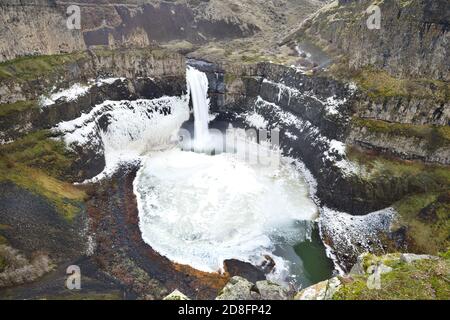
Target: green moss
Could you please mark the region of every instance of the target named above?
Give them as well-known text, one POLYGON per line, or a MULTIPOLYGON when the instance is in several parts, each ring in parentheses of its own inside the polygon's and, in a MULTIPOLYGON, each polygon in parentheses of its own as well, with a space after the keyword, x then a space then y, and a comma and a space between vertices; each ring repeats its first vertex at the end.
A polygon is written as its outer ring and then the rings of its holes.
POLYGON ((333 296, 333 300, 360 300, 361 294, 367 290, 368 290, 366 282, 367 280, 365 277, 361 276, 354 276, 351 283, 349 284, 343 285, 333 296))
POLYGON ((258 55, 251 55, 253 56, 246 55, 242 55, 241 58, 242 61, 246 63, 255 63, 264 61, 264 58, 262 56, 258 55))
POLYGON ((76 156, 71 152, 67 150, 63 142, 52 138, 52 133, 47 130, 41 130, 29 134, 20 139, 19 139, 12 143, 0 146, 0 157, 2 156, 6 157, 9 162, 13 164, 22 164, 34 168, 41 169, 54 178, 58 178, 67 177, 67 169, 71 166, 76 156))
POLYGON ((226 74, 225 72, 225 76, 224 78, 225 84, 230 84, 237 80, 238 78, 239 77, 235 74, 228 72, 226 74))
POLYGON ((397 224, 394 228, 406 227, 408 249, 421 253, 436 254, 441 251, 445 251, 449 247, 450 231, 450 206, 449 202, 450 196, 446 196, 450 188, 450 166, 428 165, 418 161, 404 161, 383 156, 362 152, 354 148, 348 148, 347 154, 350 160, 359 165, 360 171, 358 179, 363 179, 365 183, 383 187, 375 189, 376 192, 395 192, 397 199, 402 199, 393 205, 399 214, 397 224), (419 215, 424 210, 429 210, 432 216, 428 221, 419 215))
POLYGON ((422 139, 427 142, 427 147, 429 151, 434 151, 442 147, 450 145, 450 127, 446 126, 420 125, 397 123, 392 123, 380 120, 367 119, 354 117, 352 119, 352 125, 358 127, 364 128, 373 133, 377 133, 403 137, 409 137, 422 139))
POLYGON ((367 288, 367 280, 368 276, 356 276, 350 281, 344 281, 342 286, 332 298, 336 300, 426 300, 435 299, 446 300, 450 299, 450 287, 448 284, 449 279, 447 278, 450 272, 450 261, 442 259, 440 260, 421 260, 410 264, 400 263, 395 266, 392 272, 381 275, 381 290, 367 288))
POLYGON ((24 111, 33 108, 37 107, 37 105, 35 101, 19 101, 19 102, 8 104, 1 104, 0 107, 0 117, 9 115, 15 113, 24 111))
POLYGON ((365 271, 372 265, 376 265, 380 263, 390 267, 396 267, 400 262, 400 253, 388 254, 380 257, 369 253, 364 256, 363 262, 363 267, 365 271))
POLYGON ((83 58, 87 58, 88 54, 85 52, 76 53, 55 55, 34 56, 28 57, 23 57, 1 63, 0 64, 0 79, 14 78, 16 80, 26 81, 36 79, 42 76, 62 69, 68 63, 75 62, 83 58))
POLYGON ((415 1, 411 0, 399 0, 399 4, 402 8, 405 7, 409 6, 415 1))
POLYGON ((429 193, 425 194, 409 196, 393 205, 399 213, 399 219, 398 224, 407 226, 407 233, 411 249, 417 252, 432 254, 436 254, 450 247, 450 194, 429 193), (430 217, 425 219, 420 217, 420 213, 424 210, 428 210, 430 217))
POLYGON ((11 228, 9 225, 4 224, 0 224, 0 231, 3 230, 7 230, 11 228))
POLYGON ((423 190, 427 192, 443 192, 450 189, 450 166, 426 164, 420 161, 406 161, 390 157, 361 151, 356 148, 347 147, 347 155, 349 159, 360 167, 360 178, 370 181, 376 179, 385 179, 400 178, 405 180, 404 187, 410 187, 409 189, 418 191, 423 190))
POLYGON ((362 88, 366 90, 371 97, 407 97, 438 99, 438 101, 445 101, 449 93, 449 84, 442 81, 423 79, 404 79, 396 78, 383 71, 368 68, 361 71, 354 79, 362 88))
POLYGON ((85 192, 62 180, 68 175, 67 170, 72 165, 74 158, 73 154, 66 150, 64 144, 60 141, 52 139, 50 132, 43 130, 28 135, 10 144, 0 146, 0 181, 10 181, 23 188, 42 196, 50 201, 63 216, 70 220, 78 214, 82 207, 82 202, 86 197, 85 192))
POLYGON ((440 253, 440 255, 443 259, 450 260, 450 249, 445 252, 443 253, 440 253))
POLYGON ((369 66, 356 71, 350 70, 347 63, 344 62, 334 65, 331 70, 332 74, 339 79, 343 79, 355 82, 360 89, 364 91, 374 100, 392 97, 419 98, 436 100, 438 102, 444 102, 448 101, 450 94, 450 85, 448 82, 429 79, 418 79, 398 78, 391 75, 385 71, 369 66))
POLYGON ((6 245, 8 242, 6 238, 1 235, 0 236, 0 245, 6 245))

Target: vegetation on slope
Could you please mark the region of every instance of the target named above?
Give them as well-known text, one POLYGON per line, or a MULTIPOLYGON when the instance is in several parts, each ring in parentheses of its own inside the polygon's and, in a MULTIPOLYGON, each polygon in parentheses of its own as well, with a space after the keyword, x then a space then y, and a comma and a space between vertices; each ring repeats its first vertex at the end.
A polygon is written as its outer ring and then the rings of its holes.
POLYGON ((384 259, 383 263, 394 269, 392 271, 381 275, 381 289, 369 289, 367 285, 368 275, 353 275, 342 280, 342 287, 334 294, 333 299, 338 300, 442 300, 446 300, 450 299, 450 261, 447 254, 440 259, 435 260, 431 259, 418 260, 411 263, 403 262, 395 256, 391 259, 384 259))
POLYGON ((408 246, 407 250, 412 252, 434 254, 447 249, 450 245, 450 168, 446 166, 425 164, 419 161, 405 161, 360 151, 354 148, 348 148, 348 158, 359 166, 360 178, 374 185, 380 184, 384 187, 378 192, 397 193, 403 197, 393 205, 399 214, 397 223, 392 227, 393 231, 405 227, 408 246))
POLYGON ((18 101, 18 102, 6 104, 0 104, 0 117, 9 115, 17 112, 21 112, 33 108, 37 107, 37 105, 35 101, 18 101))
POLYGON ((27 81, 36 79, 43 76, 63 70, 65 65, 69 64, 88 57, 88 52, 78 52, 80 53, 63 54, 53 55, 33 56, 23 57, 0 63, 0 80, 11 79, 22 81, 27 81))
POLYGON ((80 212, 82 203, 86 196, 85 192, 67 182, 68 176, 68 168, 70 168, 75 156, 65 149, 64 144, 60 141, 52 139, 50 132, 44 130, 32 133, 12 143, 0 146, 0 181, 11 181, 19 186, 42 196, 50 201, 65 218, 71 220, 80 212))
POLYGON ((358 127, 366 128, 369 132, 387 134, 394 136, 414 137, 416 138, 423 139, 427 142, 427 146, 430 151, 434 151, 442 147, 450 145, 450 126, 420 125, 400 123, 393 123, 381 120, 368 119, 356 117, 352 117, 352 125, 358 127))
POLYGON ((406 226, 407 230, 409 250, 416 252, 423 253, 437 254, 441 250, 450 246, 450 191, 442 193, 429 193, 410 196, 403 199, 394 205, 398 212, 400 217, 397 226, 406 226))
POLYGON ((356 82, 360 88, 367 92, 369 96, 373 98, 382 97, 403 97, 430 98, 440 102, 448 101, 450 90, 450 84, 446 82, 442 81, 426 79, 415 79, 397 78, 382 70, 378 70, 372 67, 367 67, 360 70, 352 75, 352 80, 356 82))
POLYGON ((384 178, 388 179, 393 178, 403 178, 405 181, 405 187, 409 187, 410 192, 426 191, 429 192, 444 192, 450 189, 450 170, 449 166, 428 164, 418 161, 409 161, 381 155, 375 153, 365 152, 353 147, 349 147, 347 151, 347 155, 350 160, 359 166, 359 177, 370 182, 375 179, 384 178))

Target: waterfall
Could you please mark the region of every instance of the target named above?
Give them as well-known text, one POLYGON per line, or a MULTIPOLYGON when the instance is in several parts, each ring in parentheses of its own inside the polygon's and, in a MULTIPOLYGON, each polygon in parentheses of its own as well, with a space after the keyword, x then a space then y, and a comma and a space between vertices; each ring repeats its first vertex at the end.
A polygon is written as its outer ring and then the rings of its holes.
POLYGON ((205 151, 210 141, 208 124, 209 120, 209 104, 210 102, 208 96, 208 80, 206 74, 188 65, 187 70, 187 84, 189 92, 192 98, 192 102, 194 111, 194 144, 193 144, 195 151, 205 151))

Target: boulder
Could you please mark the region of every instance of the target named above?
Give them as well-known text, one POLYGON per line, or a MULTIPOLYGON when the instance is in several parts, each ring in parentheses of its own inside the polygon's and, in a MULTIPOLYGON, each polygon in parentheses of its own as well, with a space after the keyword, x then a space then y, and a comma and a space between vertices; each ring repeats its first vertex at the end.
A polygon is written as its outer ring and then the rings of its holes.
POLYGON ((222 290, 216 300, 254 300, 258 298, 257 292, 253 291, 254 284, 243 278, 238 276, 233 276, 230 280, 226 286, 222 290))
POLYGON ((413 263, 414 261, 423 260, 436 260, 439 258, 434 256, 428 255, 407 254, 405 253, 400 256, 400 260, 405 263, 413 263))
POLYGON ((319 283, 315 285, 309 287, 299 292, 294 298, 294 300, 331 300, 335 292, 337 292, 341 286, 341 281, 336 277, 319 283))
POLYGON ((189 298, 178 290, 176 290, 174 291, 162 300, 190 300, 189 298))
POLYGON ((260 295, 262 301, 263 300, 288 300, 289 298, 289 292, 283 287, 279 285, 272 282, 265 280, 267 281, 260 281, 256 282, 256 287, 260 295))

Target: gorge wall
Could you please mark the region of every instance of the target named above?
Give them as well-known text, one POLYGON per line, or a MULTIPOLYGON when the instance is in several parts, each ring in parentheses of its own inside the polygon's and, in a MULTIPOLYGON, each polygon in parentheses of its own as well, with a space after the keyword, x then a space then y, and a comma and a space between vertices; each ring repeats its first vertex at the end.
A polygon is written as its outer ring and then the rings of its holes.
POLYGON ((418 0, 406 1, 394 0, 390 1, 352 0, 345 1, 334 1, 303 22, 299 30, 287 38, 287 42, 299 37, 308 37, 335 54, 344 56, 346 65, 353 71, 365 66, 372 66, 383 69, 399 77, 422 77, 440 80, 450 80, 449 41, 450 15, 447 0, 428 1, 418 0), (381 25, 379 29, 368 29, 366 23, 373 10, 368 10, 371 5, 377 5, 380 10, 381 25))
POLYGON ((18 62, 5 63, 1 66, 2 72, 0 90, 0 108, 2 115, 0 122, 3 141, 11 140, 21 136, 33 130, 50 128, 58 122, 70 120, 80 116, 82 112, 89 112, 95 105, 107 100, 113 100, 147 98, 156 98, 165 95, 178 95, 186 91, 185 74, 185 61, 183 56, 160 49, 148 48, 146 49, 127 49, 112 51, 106 50, 88 51, 65 55, 46 57, 33 57, 24 59, 18 62), (43 107, 42 98, 56 93, 62 90, 69 90, 78 86, 86 92, 74 100, 61 99, 56 101, 50 106, 43 107), (106 83, 95 83, 98 78, 123 78, 125 81, 106 83))
POLYGON ((262 0, 253 0, 245 3, 235 0, 192 0, 188 1, 130 0, 113 1, 109 0, 86 0, 82 1, 60 0, 5 0, 0 3, 0 37, 5 40, 0 45, 0 62, 22 56, 32 55, 66 53, 83 50, 93 46, 106 46, 110 48, 127 47, 140 47, 177 41, 187 45, 187 49, 212 41, 219 41, 248 38, 260 33, 271 33, 282 28, 287 28, 298 23, 299 13, 302 17, 312 12, 323 4, 323 0, 283 0, 272 3, 262 0), (81 30, 69 30, 66 23, 69 16, 67 12, 68 7, 74 4, 80 7, 81 30))

